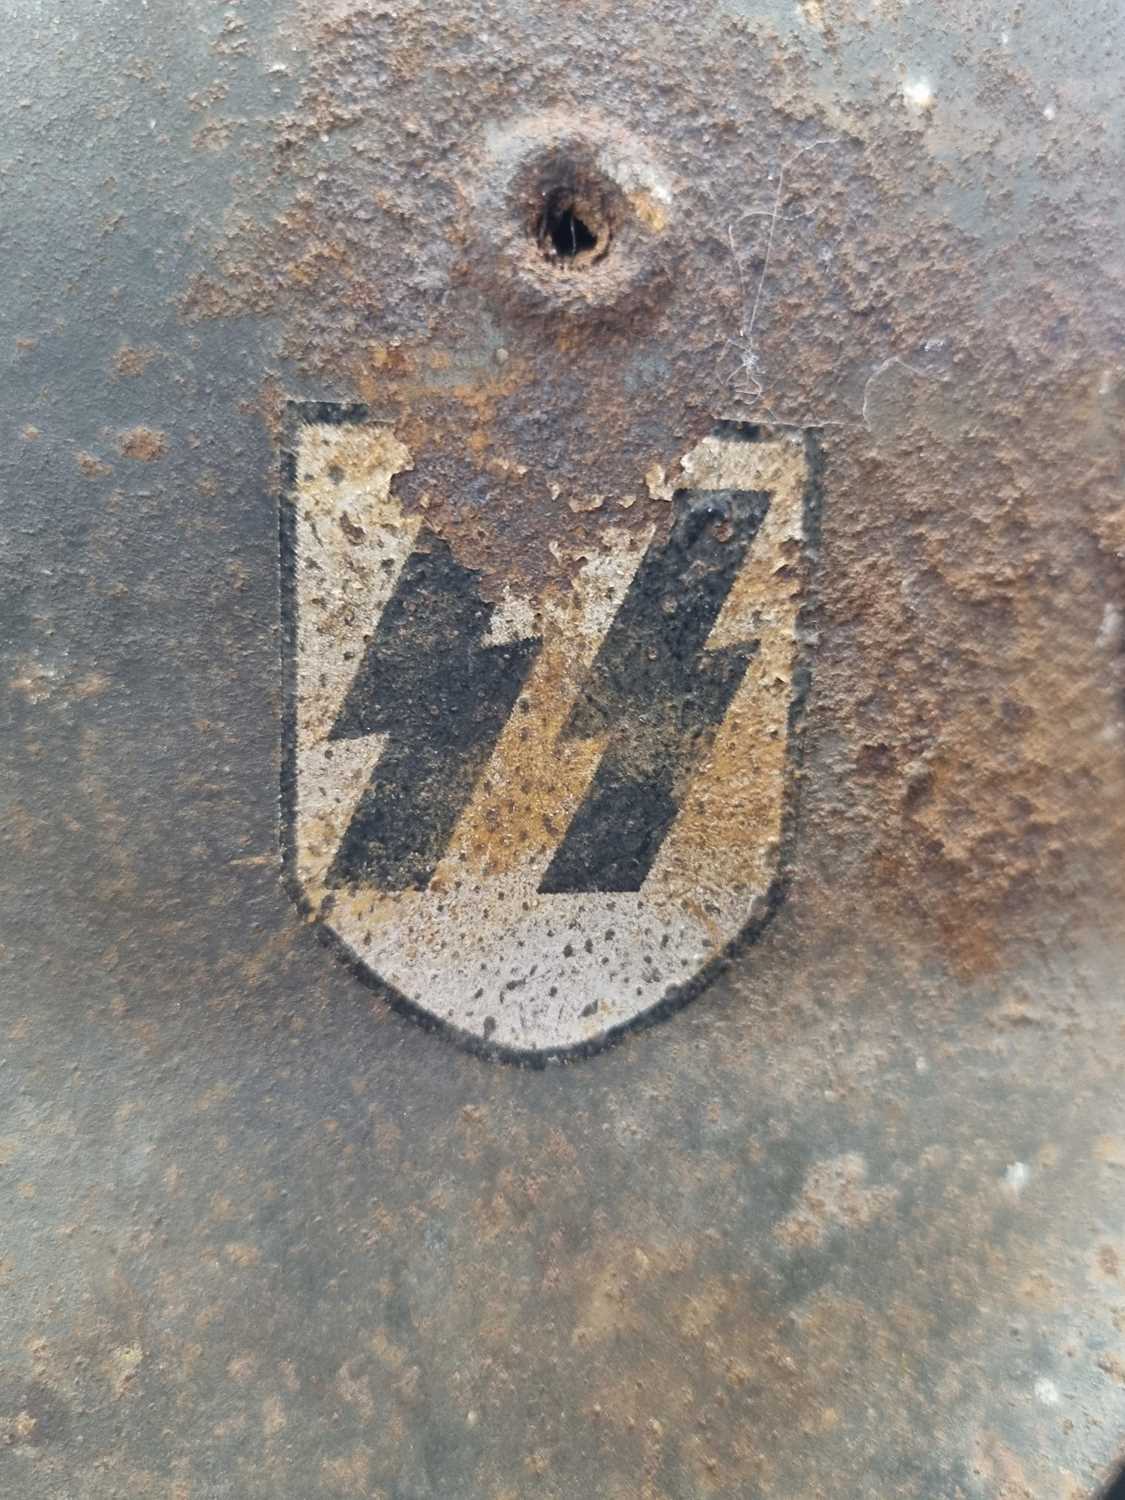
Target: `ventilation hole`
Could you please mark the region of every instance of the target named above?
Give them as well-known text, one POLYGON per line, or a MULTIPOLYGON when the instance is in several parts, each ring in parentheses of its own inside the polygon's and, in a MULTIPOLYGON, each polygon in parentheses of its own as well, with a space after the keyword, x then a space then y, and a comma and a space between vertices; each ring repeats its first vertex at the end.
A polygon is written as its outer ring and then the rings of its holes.
POLYGON ((569 188, 558 188, 548 194, 535 228, 535 235, 541 254, 560 268, 571 269, 587 265, 601 258, 608 249, 609 234, 607 228, 590 206, 577 198, 569 188))
POLYGON ((1125 1467, 1124 1465, 1102 1495, 1101 1500, 1125 1500, 1125 1467))

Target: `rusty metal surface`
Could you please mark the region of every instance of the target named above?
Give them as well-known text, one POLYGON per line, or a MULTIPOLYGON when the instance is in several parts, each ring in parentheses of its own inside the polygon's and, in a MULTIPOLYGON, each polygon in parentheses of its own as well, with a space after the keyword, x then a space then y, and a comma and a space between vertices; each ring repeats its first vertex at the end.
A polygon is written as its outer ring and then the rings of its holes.
POLYGON ((1109 3, 985 7, 832 0, 785 4, 239 4, 9 0, 2 123, 5 816, 0 824, 0 1492, 21 1497, 646 1497, 831 1495, 1076 1500, 1094 1494, 1125 1438, 1125 1133, 1121 913, 1125 906, 1125 571, 1121 12, 1109 3), (497 587, 514 570, 537 587, 561 568, 551 541, 652 524, 663 471, 722 418, 815 428, 824 461, 814 665, 791 897, 761 941, 673 1023, 576 1065, 531 1073, 465 1056, 391 1014, 325 956, 278 881, 277 493, 285 401, 365 401, 413 453, 400 495, 497 587), (604 259, 555 265, 536 206, 542 173, 562 159, 604 259))

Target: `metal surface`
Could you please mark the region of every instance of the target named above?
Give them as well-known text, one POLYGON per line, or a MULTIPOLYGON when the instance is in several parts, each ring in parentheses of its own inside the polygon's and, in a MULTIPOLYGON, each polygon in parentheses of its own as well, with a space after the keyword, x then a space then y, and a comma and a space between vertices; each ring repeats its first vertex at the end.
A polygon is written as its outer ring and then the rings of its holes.
POLYGON ((239 4, 8 0, 0 157, 4 195, 4 836, 0 1086, 0 1493, 23 1497, 643 1497, 831 1495, 1076 1500, 1096 1492, 1125 1435, 1125 1135, 1121 912, 1125 907, 1125 776, 1121 10, 1112 4, 628 4, 239 4), (399 494, 495 593, 518 577, 532 594, 565 578, 553 541, 594 548, 606 522, 643 533, 664 474, 721 419, 816 429, 823 465, 814 670, 789 899, 757 944, 675 1021, 575 1065, 529 1072, 458 1053, 391 1013, 328 956, 281 889, 277 843, 281 697, 276 533, 285 404, 362 401, 411 451, 399 494))

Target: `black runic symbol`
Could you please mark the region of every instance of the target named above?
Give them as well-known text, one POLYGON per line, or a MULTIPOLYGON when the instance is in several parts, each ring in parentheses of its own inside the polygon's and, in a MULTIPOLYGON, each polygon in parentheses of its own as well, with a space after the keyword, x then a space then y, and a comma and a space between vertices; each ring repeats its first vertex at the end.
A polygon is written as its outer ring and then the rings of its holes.
POLYGON ((423 530, 382 614, 329 737, 336 740, 384 732, 388 738, 329 870, 329 885, 370 883, 384 890, 422 889, 427 886, 521 690, 540 647, 539 638, 485 646, 495 608, 478 595, 479 574, 458 565, 445 541, 423 530))
POLYGON ((769 507, 769 494, 755 491, 681 491, 675 499, 680 509, 667 543, 648 549, 592 666, 590 674, 562 732, 561 740, 610 737, 592 782, 539 886, 541 893, 639 891, 670 828, 700 758, 712 740, 759 644, 756 640, 707 652, 706 643, 769 507))

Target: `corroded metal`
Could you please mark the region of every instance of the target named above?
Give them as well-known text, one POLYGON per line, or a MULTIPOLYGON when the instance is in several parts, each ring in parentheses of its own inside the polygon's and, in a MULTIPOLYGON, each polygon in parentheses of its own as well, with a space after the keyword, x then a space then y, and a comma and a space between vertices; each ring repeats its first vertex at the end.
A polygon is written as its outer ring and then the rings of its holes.
POLYGON ((611 1496, 1085 1497, 1096 1493, 1125 1437, 1125 1246, 1121 910, 1125 909, 1125 782, 1121 13, 1109 4, 712 3, 708 5, 239 3, 12 4, 6 8, 4 122, 5 787, 0 1075, 0 1491, 23 1497, 611 1496), (288 402, 362 403, 412 455, 395 496, 478 575, 485 599, 566 588, 608 527, 640 536, 668 521, 668 474, 721 420, 815 431, 823 467, 815 639, 791 895, 759 943, 673 1024, 574 1066, 524 1072, 445 1048, 383 1007, 328 958, 281 890, 276 847, 280 680, 275 537, 288 402))

